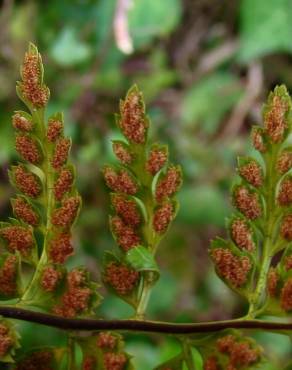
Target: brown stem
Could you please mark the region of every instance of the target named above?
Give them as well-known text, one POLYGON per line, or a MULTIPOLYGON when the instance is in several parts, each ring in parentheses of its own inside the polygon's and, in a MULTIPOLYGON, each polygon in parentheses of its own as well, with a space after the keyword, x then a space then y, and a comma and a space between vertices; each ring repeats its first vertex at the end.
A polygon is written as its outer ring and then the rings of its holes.
POLYGON ((210 333, 227 329, 256 329, 271 331, 281 331, 285 332, 292 331, 292 322, 285 323, 283 322, 278 322, 258 320, 248 320, 240 319, 214 322, 192 323, 180 323, 180 324, 165 322, 150 321, 130 320, 112 320, 90 319, 77 319, 65 318, 53 315, 10 306, 0 306, 0 315, 7 318, 11 318, 24 321, 36 323, 65 330, 99 331, 108 330, 114 330, 134 332, 149 332, 154 333, 179 334, 210 333))

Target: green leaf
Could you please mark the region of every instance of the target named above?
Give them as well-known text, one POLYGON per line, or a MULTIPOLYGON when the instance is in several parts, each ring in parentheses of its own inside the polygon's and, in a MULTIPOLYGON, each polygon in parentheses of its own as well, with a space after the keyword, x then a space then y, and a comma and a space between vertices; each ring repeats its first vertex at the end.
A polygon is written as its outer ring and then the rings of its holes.
POLYGON ((241 25, 240 29, 241 35, 241 44, 238 55, 240 61, 246 62, 273 52, 292 52, 292 47, 291 38, 292 34, 291 15, 292 8, 291 6, 291 2, 286 0, 245 0, 242 2, 241 13, 241 25))
POLYGON ((147 271, 147 272, 151 271, 155 274, 154 275, 156 281, 158 279, 160 274, 159 269, 153 255, 151 253, 148 249, 142 246, 138 246, 136 247, 131 249, 127 252, 126 256, 126 260, 132 268, 133 268, 137 271, 143 272, 147 271))
POLYGON ((223 117, 237 102, 241 96, 243 91, 239 81, 234 75, 224 72, 217 72, 204 78, 189 89, 183 99, 181 108, 182 120, 185 126, 193 128, 200 125, 205 132, 212 135, 217 129, 223 117))
POLYGON ((91 50, 89 46, 78 39, 76 30, 71 27, 67 27, 62 30, 53 46, 50 51, 51 57, 60 65, 64 67, 72 66, 83 62, 88 60, 91 54, 91 50))
POLYGON ((155 37, 167 35, 174 29, 180 20, 182 11, 181 2, 178 0, 135 0, 129 14, 129 21, 130 33, 133 39, 134 44, 134 48, 144 47, 150 44, 155 37))

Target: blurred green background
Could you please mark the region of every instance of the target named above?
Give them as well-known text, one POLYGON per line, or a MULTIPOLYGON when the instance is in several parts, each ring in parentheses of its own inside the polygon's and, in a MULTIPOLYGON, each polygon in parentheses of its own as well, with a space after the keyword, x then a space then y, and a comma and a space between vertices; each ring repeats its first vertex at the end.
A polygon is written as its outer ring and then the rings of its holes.
MULTIPOLYGON (((68 264, 86 264, 98 281, 103 251, 115 247, 108 228, 109 198, 101 177, 101 168, 105 163, 114 161, 109 140, 118 136, 112 113, 117 112, 119 99, 134 82, 143 90, 152 122, 151 139, 169 144, 172 161, 182 164, 184 175, 184 185, 179 196, 181 207, 176 222, 160 247, 158 259, 162 268, 162 278, 154 290, 148 312, 150 318, 177 321, 220 320, 241 315, 246 309, 243 302, 233 295, 215 275, 207 253, 209 242, 216 235, 225 235, 225 219, 231 212, 229 190, 235 176, 235 162, 238 155, 252 151, 249 141, 250 127, 261 119, 261 106, 269 91, 278 83, 284 83, 292 89, 292 0, 105 0, 21 1, 5 0, 1 2, 0 25, 0 211, 2 219, 11 214, 8 198, 14 193, 8 182, 7 167, 17 159, 13 144, 14 140, 10 122, 12 112, 23 107, 15 95, 15 82, 19 77, 19 68, 29 40, 35 42, 43 56, 46 74, 46 82, 51 91, 49 113, 58 110, 65 112, 67 134, 72 136, 74 143, 72 157, 78 172, 78 188, 82 195, 84 206, 74 234, 76 253, 68 264)), ((139 370, 148 370, 177 351, 177 344, 168 338, 133 335, 128 340, 129 351, 137 357, 136 363, 139 370)), ((257 336, 266 348, 274 365, 266 365, 264 369, 279 369, 291 356, 291 343, 287 337, 262 333, 257 336)), ((64 340, 57 331, 24 324, 22 328, 25 347, 47 340, 55 343, 64 340)), ((128 317, 131 313, 130 308, 104 291, 106 296, 100 309, 100 315, 108 317, 128 317)))

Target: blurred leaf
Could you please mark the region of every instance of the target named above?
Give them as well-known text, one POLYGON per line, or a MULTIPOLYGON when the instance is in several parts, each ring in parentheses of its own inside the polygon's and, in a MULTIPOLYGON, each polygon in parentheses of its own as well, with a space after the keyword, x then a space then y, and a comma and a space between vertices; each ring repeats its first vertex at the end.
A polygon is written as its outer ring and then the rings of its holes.
POLYGON ((288 0, 243 0, 241 10, 241 45, 238 56, 240 60, 245 62, 262 56, 272 52, 284 51, 292 53, 292 45, 291 41, 292 35, 292 26, 291 22, 292 10, 292 3, 288 0))
POLYGON ((141 272, 146 271, 152 271, 154 274, 156 280, 159 276, 159 269, 153 255, 152 254, 148 249, 142 246, 138 246, 134 248, 132 248, 127 252, 126 257, 127 262, 136 270, 141 272))
POLYGON ((229 213, 225 199, 218 189, 211 185, 204 185, 206 186, 192 187, 186 187, 182 189, 178 195, 178 197, 180 204, 180 211, 178 215, 178 221, 199 226, 202 225, 214 225, 222 227, 225 223, 225 218, 229 213))
POLYGON ((155 37, 168 35, 172 31, 179 22, 182 11, 181 6, 181 2, 178 0, 135 0, 132 8, 129 13, 129 17, 130 33, 133 39, 134 44, 134 48, 146 47, 155 37))
POLYGON ((79 40, 78 41, 77 32, 74 28, 70 27, 64 27, 55 42, 51 48, 50 53, 52 58, 60 65, 64 67, 68 67, 87 61, 91 54, 91 50, 89 46, 79 40))
POLYGON ((224 116, 238 101, 243 91, 239 81, 234 75, 224 72, 217 72, 204 78, 190 89, 186 94, 182 102, 181 111, 182 119, 186 126, 196 127, 199 123, 203 130, 207 133, 211 134, 215 132, 220 122, 224 116))

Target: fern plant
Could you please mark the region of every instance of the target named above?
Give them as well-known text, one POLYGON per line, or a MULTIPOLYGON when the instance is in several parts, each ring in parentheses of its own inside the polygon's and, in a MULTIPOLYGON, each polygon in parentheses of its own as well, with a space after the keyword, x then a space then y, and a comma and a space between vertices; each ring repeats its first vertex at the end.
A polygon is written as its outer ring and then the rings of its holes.
POLYGON ((1 249, 0 260, 0 356, 1 368, 20 370, 98 370, 134 370, 132 358, 126 351, 121 332, 149 332, 174 335, 181 344, 181 352, 155 368, 162 370, 237 370, 255 368, 266 361, 263 349, 240 329, 277 331, 291 336, 292 288, 292 215, 291 211, 292 197, 292 151, 289 142, 291 131, 291 101, 285 86, 279 86, 271 93, 263 110, 264 127, 256 126, 252 132, 252 143, 259 154, 257 158, 243 157, 238 160, 239 181, 232 190, 232 197, 236 212, 228 222, 229 239, 218 238, 211 243, 210 252, 218 276, 233 290, 247 300, 249 308, 245 317, 217 322, 176 324, 144 320, 152 289, 159 278, 159 268, 155 258, 159 244, 177 214, 178 206, 175 196, 182 183, 182 172, 179 166, 169 163, 167 146, 149 142, 148 133, 150 121, 146 114, 143 97, 137 86, 133 86, 120 104, 120 114, 116 116, 117 125, 125 140, 114 140, 111 145, 119 163, 103 167, 104 181, 109 188, 112 211, 109 222, 117 248, 105 254, 101 280, 110 292, 133 307, 133 316, 127 320, 106 320, 99 318, 98 308, 101 298, 98 292, 99 285, 91 280, 89 272, 83 266, 68 270, 65 263, 74 252, 72 240, 72 229, 78 217, 82 202, 75 185, 76 171, 68 159, 72 140, 65 136, 62 113, 57 113, 47 119, 45 111, 49 98, 49 91, 44 82, 42 60, 36 47, 30 44, 21 69, 21 80, 17 86, 17 94, 29 110, 15 112, 12 121, 15 132, 15 147, 21 160, 9 170, 10 181, 16 190, 16 196, 11 200, 14 217, 0 224, 1 249), (44 347, 23 352, 16 324, 13 319, 24 320, 62 329, 67 332, 68 342, 64 347, 44 347), (262 316, 284 317, 281 321, 267 320, 262 316), (203 360, 198 366, 198 352, 203 360))

